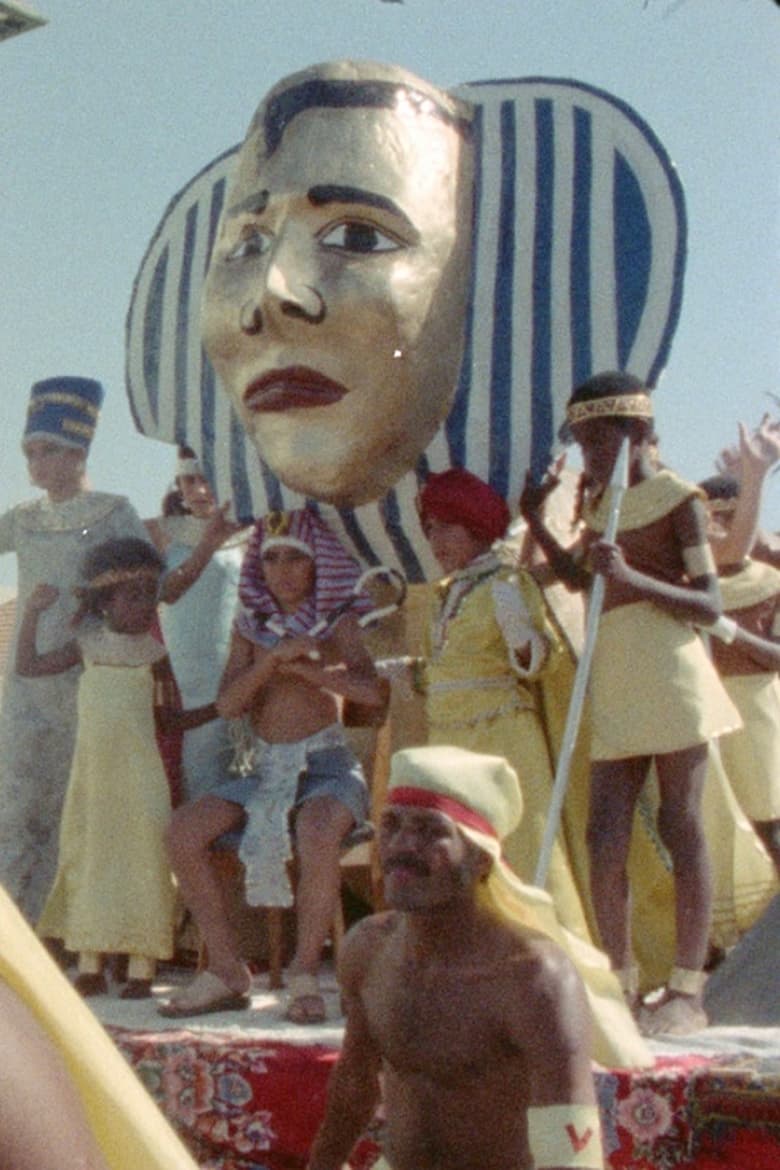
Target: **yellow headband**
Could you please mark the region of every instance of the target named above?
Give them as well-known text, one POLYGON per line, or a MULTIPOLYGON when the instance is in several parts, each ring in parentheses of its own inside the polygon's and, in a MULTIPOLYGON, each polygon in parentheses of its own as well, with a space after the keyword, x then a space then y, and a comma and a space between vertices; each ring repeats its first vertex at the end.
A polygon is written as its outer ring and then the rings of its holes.
POLYGON ((567 422, 572 426, 596 418, 622 417, 651 419, 653 415, 651 400, 648 394, 639 392, 631 395, 617 395, 572 403, 567 408, 566 414, 567 422))

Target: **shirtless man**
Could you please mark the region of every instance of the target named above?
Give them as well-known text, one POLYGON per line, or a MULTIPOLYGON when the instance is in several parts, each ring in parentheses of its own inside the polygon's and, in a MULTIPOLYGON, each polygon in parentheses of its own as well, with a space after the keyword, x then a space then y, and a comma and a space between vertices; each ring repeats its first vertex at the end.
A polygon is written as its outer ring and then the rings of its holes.
POLYGON ((381 709, 385 697, 353 612, 344 613, 331 629, 321 630, 322 619, 350 596, 360 571, 316 513, 305 508, 288 514, 272 514, 257 523, 242 568, 239 596, 244 608, 238 619, 219 693, 218 710, 226 719, 248 715, 253 734, 251 771, 237 780, 225 781, 217 790, 177 810, 167 833, 170 860, 184 901, 196 921, 208 950, 208 968, 159 1009, 162 1015, 178 1017, 249 1006, 250 971, 240 957, 209 856, 211 845, 227 831, 243 829, 238 855, 244 864, 248 901, 260 905, 290 905, 292 898, 285 867, 291 852, 287 818, 292 812, 299 874, 296 897, 297 943, 290 970, 288 1018, 297 1023, 317 1023, 325 1019, 325 1007, 317 982, 320 953, 332 921, 340 889, 339 854, 346 834, 366 820, 369 796, 359 763, 345 741, 337 695, 367 708, 381 709))
POLYGON ((326 1116, 310 1155, 309 1170, 340 1170, 379 1102, 381 1073, 387 1121, 384 1153, 391 1170, 521 1170, 532 1167, 603 1167, 600 1127, 590 1060, 591 1033, 585 989, 572 963, 555 943, 532 927, 533 909, 525 908, 525 925, 512 924, 495 899, 505 877, 499 842, 517 820, 521 803, 516 775, 503 759, 448 747, 428 747, 397 752, 393 759, 388 802, 380 824, 379 847, 389 911, 360 921, 341 950, 340 977, 347 1017, 344 1045, 330 1082, 326 1116))

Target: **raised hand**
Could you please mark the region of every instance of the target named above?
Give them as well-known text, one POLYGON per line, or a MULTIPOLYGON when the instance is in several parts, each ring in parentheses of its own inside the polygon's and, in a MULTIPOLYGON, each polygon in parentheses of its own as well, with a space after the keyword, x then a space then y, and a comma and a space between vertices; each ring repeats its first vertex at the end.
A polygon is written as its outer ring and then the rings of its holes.
POLYGON ((45 583, 41 583, 34 588, 28 598, 26 605, 27 611, 40 613, 50 608, 60 596, 60 590, 55 586, 45 583))
POLYGON ((521 515, 527 520, 540 513, 547 499, 560 484, 560 476, 566 461, 566 452, 562 452, 550 465, 539 483, 535 484, 530 470, 526 473, 523 489, 520 496, 518 506, 521 515))

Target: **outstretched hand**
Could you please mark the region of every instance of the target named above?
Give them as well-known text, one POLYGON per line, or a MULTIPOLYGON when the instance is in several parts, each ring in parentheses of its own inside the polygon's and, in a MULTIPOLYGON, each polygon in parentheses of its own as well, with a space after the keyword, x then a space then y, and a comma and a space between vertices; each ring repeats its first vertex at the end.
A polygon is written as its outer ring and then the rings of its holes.
POLYGON ((560 484, 560 476, 566 461, 566 452, 562 452, 550 465, 539 483, 535 483, 531 470, 527 471, 518 505, 520 514, 527 520, 539 515, 547 499, 560 484))
POLYGON ((722 474, 732 475, 739 480, 751 474, 762 476, 780 459, 780 420, 772 418, 770 414, 766 412, 757 428, 751 431, 744 423, 739 423, 739 442, 724 449, 716 461, 716 468, 722 474))
POLYGON ((209 518, 204 530, 204 537, 215 550, 221 546, 224 542, 240 530, 243 526, 229 519, 228 515, 231 505, 231 501, 227 500, 217 508, 209 518))

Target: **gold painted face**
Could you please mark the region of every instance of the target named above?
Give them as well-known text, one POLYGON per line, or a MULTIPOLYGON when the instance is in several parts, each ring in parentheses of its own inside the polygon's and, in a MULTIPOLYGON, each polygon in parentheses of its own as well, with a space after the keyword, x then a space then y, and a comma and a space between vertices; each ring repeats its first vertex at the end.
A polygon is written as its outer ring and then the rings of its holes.
POLYGON ((202 314, 203 341, 211 361, 263 459, 285 484, 312 497, 347 506, 379 498, 415 463, 449 412, 460 364, 470 250, 471 150, 455 126, 410 102, 399 85, 391 107, 305 108, 287 123, 276 149, 267 153, 260 109, 240 153, 207 277, 202 314))

